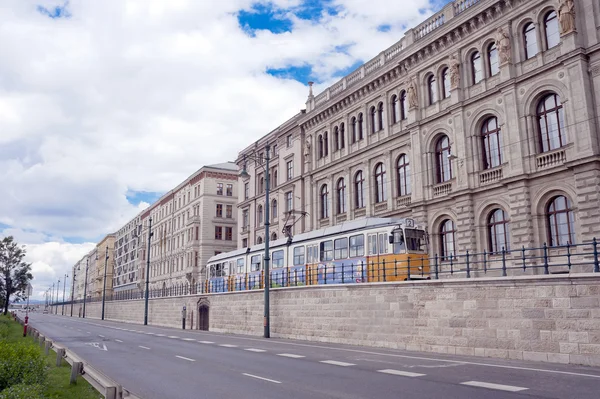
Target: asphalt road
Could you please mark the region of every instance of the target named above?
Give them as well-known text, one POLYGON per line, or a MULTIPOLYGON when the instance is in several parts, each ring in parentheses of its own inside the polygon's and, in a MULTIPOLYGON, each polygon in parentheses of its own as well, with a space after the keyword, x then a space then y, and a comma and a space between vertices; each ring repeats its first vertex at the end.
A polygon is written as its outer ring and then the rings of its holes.
POLYGON ((130 391, 145 399, 236 398, 254 399, 335 398, 354 399, 363 398, 392 399, 539 398, 600 398, 600 368, 584 367, 413 352, 278 339, 272 339, 157 327, 35 313, 30 313, 30 324, 51 339, 64 345, 130 391))

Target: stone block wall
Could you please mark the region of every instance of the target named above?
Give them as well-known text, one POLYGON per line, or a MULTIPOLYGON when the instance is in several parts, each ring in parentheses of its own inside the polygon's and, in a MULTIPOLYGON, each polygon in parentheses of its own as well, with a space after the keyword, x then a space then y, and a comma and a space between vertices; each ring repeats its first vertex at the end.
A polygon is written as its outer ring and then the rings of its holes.
MULTIPOLYGON (((600 366, 600 274, 577 274, 494 278, 417 281, 387 283, 280 288, 271 290, 271 333, 274 337, 453 354, 600 366)), ((261 336, 263 332, 263 290, 247 292, 188 296, 149 300, 149 324, 181 328, 181 306, 188 306, 187 328, 197 328, 197 303, 201 300, 210 304, 210 331, 261 336)), ((106 302, 106 319, 143 323, 144 300, 106 302)), ((87 307, 88 318, 100 317, 100 302, 87 307)))

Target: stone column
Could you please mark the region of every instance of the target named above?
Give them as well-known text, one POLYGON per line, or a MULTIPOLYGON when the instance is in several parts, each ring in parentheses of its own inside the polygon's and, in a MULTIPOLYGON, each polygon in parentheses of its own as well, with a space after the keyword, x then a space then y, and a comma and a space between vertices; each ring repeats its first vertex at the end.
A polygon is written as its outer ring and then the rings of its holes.
POLYGON ((600 233, 598 229, 598 222, 600 219, 600 162, 592 162, 576 167, 574 171, 575 175, 575 182, 577 193, 577 205, 575 221, 576 237, 577 242, 590 242, 595 237, 600 240, 600 233))
POLYGON ((537 204, 532 204, 531 199, 528 181, 523 180, 508 184, 508 199, 511 207, 508 211, 510 220, 510 239, 513 250, 524 247, 529 248, 536 246, 534 232, 534 223, 532 211, 537 204))

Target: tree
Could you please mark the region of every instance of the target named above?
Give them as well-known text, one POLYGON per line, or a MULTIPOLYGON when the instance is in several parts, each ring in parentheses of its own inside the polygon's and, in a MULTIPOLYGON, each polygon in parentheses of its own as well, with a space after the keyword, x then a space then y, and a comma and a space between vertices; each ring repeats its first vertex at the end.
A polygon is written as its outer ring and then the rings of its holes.
POLYGON ((3 302, 3 313, 7 315, 11 296, 17 300, 23 299, 25 295, 27 286, 33 278, 31 271, 31 264, 23 261, 27 252, 24 247, 17 244, 12 236, 7 236, 0 243, 0 302, 3 302))

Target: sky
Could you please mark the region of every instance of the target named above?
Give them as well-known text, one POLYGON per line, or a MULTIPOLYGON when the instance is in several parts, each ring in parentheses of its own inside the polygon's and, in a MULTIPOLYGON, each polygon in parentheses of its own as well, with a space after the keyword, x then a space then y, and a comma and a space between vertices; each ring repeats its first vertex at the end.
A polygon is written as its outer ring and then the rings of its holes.
POLYGON ((70 268, 106 234, 114 231, 203 165, 235 160, 237 152, 305 108, 309 80, 314 81, 316 94, 399 40, 406 30, 416 26, 442 7, 440 0, 24 0, 0 0, 0 237, 12 235, 28 249, 27 261, 32 263, 34 297, 40 299, 47 288, 70 272, 70 268))

